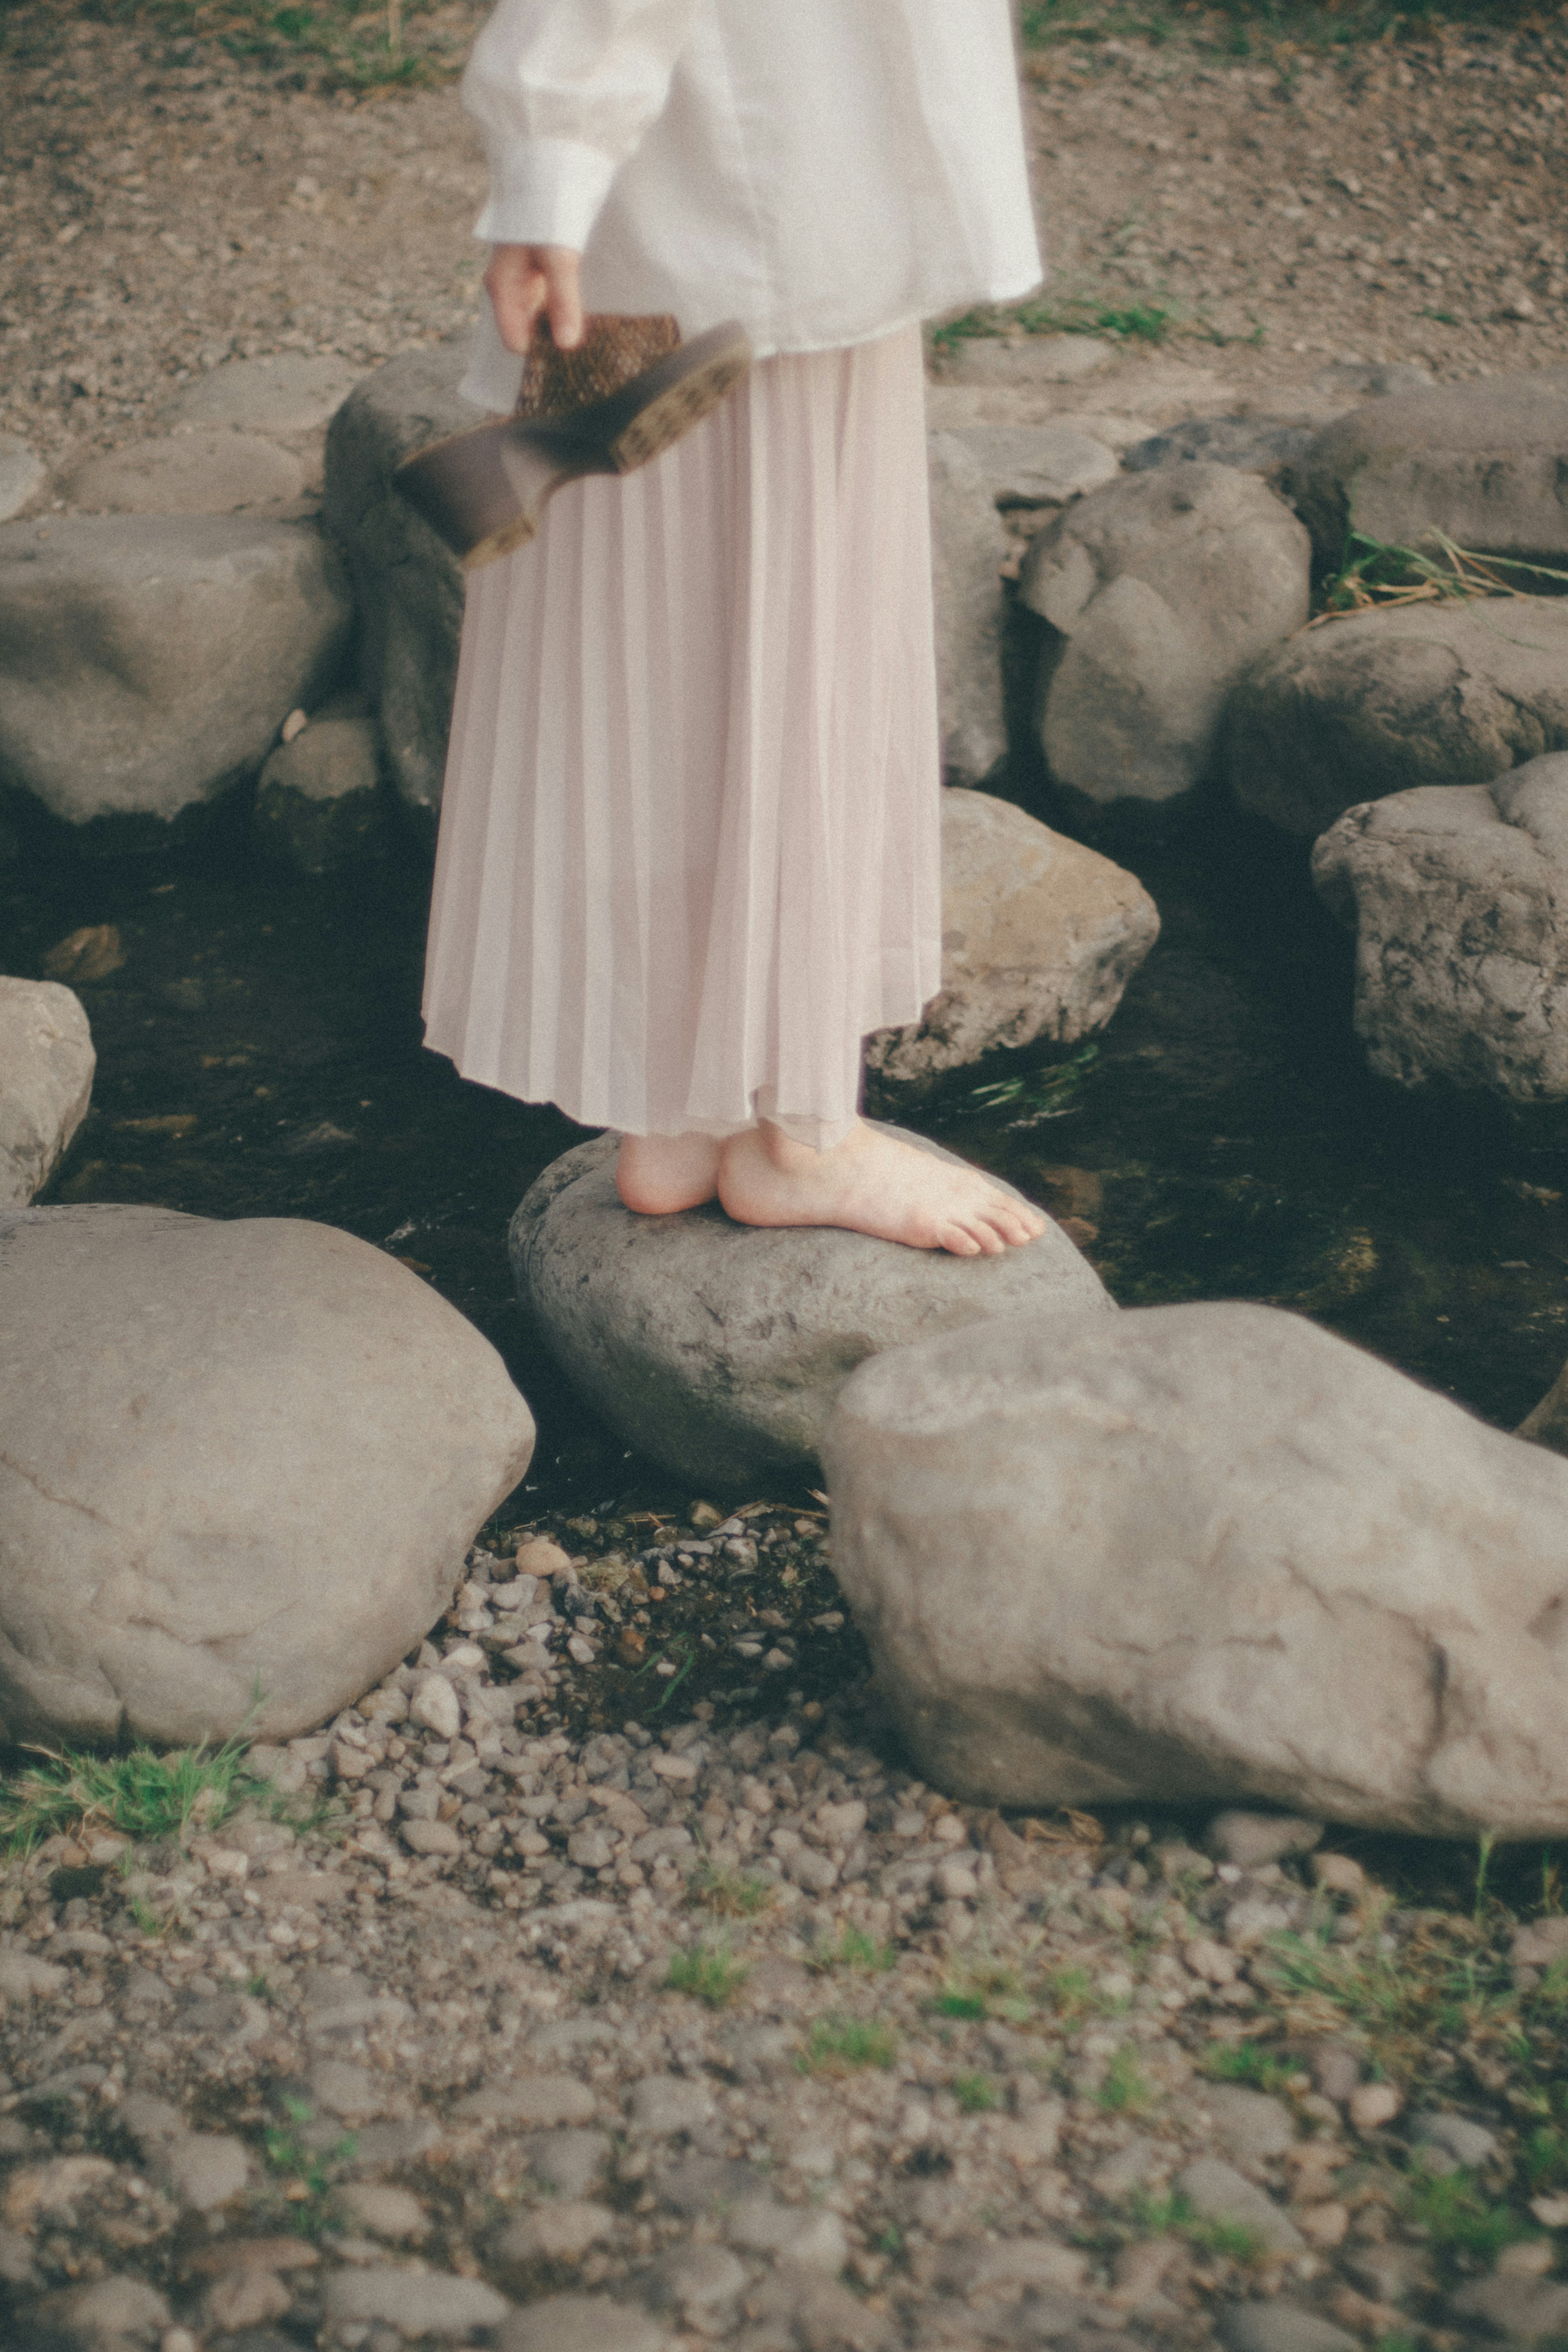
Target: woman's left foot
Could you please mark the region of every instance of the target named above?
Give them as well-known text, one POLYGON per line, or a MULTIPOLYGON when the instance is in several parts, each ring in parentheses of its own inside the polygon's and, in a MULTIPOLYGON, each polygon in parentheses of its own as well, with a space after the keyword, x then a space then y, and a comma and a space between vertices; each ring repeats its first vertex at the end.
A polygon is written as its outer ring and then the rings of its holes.
POLYGON ((626 1207, 643 1214, 670 1214, 699 1205, 716 1197, 721 1144, 716 1138, 695 1132, 674 1136, 622 1136, 617 1161, 616 1181, 620 1198, 626 1207))

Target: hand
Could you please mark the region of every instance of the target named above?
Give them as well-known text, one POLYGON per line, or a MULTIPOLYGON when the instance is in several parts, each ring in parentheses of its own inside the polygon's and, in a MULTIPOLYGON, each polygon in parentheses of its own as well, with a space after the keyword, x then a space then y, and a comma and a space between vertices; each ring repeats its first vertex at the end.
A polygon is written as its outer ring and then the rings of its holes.
POLYGON ((580 288, 580 254, 569 246, 502 244, 495 246, 483 280, 504 346, 512 353, 524 354, 529 348, 535 325, 541 312, 548 316, 554 342, 559 350, 575 349, 583 340, 583 316, 580 288))

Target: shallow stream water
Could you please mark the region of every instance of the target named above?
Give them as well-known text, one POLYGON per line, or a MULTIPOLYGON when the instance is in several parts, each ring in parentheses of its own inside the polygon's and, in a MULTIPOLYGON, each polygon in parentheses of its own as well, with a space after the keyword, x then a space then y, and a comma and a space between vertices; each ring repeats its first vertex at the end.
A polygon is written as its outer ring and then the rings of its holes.
MULTIPOLYGON (((1416 1099, 1369 1077, 1351 1031, 1349 950, 1301 882, 1301 861, 1215 818, 1180 846, 1129 857, 1160 906, 1163 935, 1091 1057, 1017 1056, 894 1114, 994 1169, 1078 1225, 1084 1247, 1123 1304, 1245 1297, 1308 1312, 1504 1427, 1515 1424, 1554 1379, 1568 1344, 1568 1110, 1513 1116, 1490 1102, 1416 1099)), ((645 1468, 568 1393, 537 1346, 511 1294, 507 1221, 533 1176, 580 1135, 565 1118, 466 1084, 422 1045, 418 1010, 427 872, 406 857, 348 877, 308 882, 254 863, 232 846, 184 869, 82 866, 0 886, 0 969, 37 975, 47 949, 81 925, 114 924, 126 953, 121 969, 81 989, 99 1056, 91 1113, 43 1201, 152 1202, 208 1216, 283 1215, 329 1221, 398 1255, 492 1338, 540 1417, 541 1441, 529 1485, 542 1506, 591 1505, 648 1479, 645 1468)))

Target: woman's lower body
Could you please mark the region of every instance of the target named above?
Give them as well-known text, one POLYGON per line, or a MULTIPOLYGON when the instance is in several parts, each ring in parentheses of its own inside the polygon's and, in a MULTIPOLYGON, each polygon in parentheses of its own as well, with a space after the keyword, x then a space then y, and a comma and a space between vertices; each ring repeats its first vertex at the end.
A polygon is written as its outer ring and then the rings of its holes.
POLYGON ((469 588, 437 857, 424 995, 426 1041, 468 1077, 627 1136, 636 1206, 678 1206, 717 1191, 721 1143, 761 1129, 735 1164, 791 1161, 811 1174, 855 1157, 861 1041, 868 1030, 914 1021, 940 983, 939 769, 920 337, 913 328, 849 350, 766 359, 730 399, 653 464, 623 479, 591 478, 559 492, 534 542, 475 574, 469 588))

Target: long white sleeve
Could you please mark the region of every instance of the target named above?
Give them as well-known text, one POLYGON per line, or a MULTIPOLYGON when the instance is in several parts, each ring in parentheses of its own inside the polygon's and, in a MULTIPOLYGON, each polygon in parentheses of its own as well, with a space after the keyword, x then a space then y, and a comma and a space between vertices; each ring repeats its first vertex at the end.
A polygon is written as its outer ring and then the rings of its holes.
POLYGON ((664 108, 676 59, 701 6, 701 0, 502 0, 476 41, 462 83, 462 103, 480 126, 490 170, 490 193, 474 233, 491 243, 551 243, 583 249, 616 174, 664 108))
MULTIPOLYGON (((687 339, 730 319, 745 324, 758 356, 850 345, 946 310, 1020 297, 1040 281, 1016 58, 1014 0, 501 0, 476 43, 464 85, 465 101, 482 127, 491 163, 491 193, 476 233, 493 242, 567 244, 582 251, 582 293, 589 311, 672 313, 687 339)), ((488 304, 482 310, 464 394, 492 411, 513 405, 522 363, 503 349, 488 304)))

